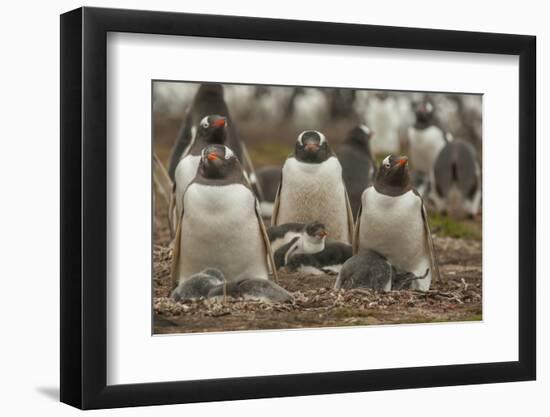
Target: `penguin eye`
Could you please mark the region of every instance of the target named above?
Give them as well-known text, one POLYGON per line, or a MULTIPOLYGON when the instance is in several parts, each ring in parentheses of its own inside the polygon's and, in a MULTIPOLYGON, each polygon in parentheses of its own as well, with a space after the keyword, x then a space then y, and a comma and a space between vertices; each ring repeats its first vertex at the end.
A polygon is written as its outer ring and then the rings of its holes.
POLYGON ((383 164, 386 169, 389 169, 391 165, 389 162, 386 162, 383 164))
POLYGON ((208 121, 203 121, 201 125, 204 129, 206 129, 210 126, 209 125, 208 121))

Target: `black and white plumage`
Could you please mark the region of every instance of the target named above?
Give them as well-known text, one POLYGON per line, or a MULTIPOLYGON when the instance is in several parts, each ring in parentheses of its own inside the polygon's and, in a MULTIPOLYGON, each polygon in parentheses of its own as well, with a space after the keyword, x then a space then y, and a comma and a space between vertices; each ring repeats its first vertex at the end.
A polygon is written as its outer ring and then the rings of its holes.
POLYGON ((371 185, 374 179, 376 171, 376 165, 370 150, 370 139, 374 133, 365 125, 360 125, 352 129, 348 134, 344 142, 337 150, 338 158, 342 167, 343 178, 345 183, 353 215, 355 217, 360 206, 361 195, 366 188, 371 185))
POLYGON ((411 167, 414 172, 415 179, 414 184, 422 196, 426 195, 430 187, 430 176, 437 158, 440 152, 446 144, 449 137, 439 125, 435 122, 435 108, 431 102, 427 101, 421 103, 416 106, 415 113, 416 121, 414 125, 409 128, 409 152, 411 167))
POLYGON ((375 251, 369 250, 364 250, 348 259, 344 264, 341 269, 335 284, 335 289, 343 289, 366 288, 382 292, 393 290, 409 289, 414 281, 426 278, 429 271, 427 268, 423 276, 418 277, 409 272, 398 272, 394 266, 389 263, 387 259, 375 251))
POLYGON ((223 286, 225 282, 225 278, 223 274, 219 269, 213 268, 207 268, 194 274, 187 279, 180 282, 177 286, 171 293, 171 298, 177 301, 196 300, 202 298, 208 298, 211 291, 219 286, 223 286))
POLYGON ((172 233, 175 233, 175 226, 181 214, 183 202, 183 195, 187 187, 196 176, 199 165, 202 150, 207 146, 211 144, 225 144, 227 135, 227 123, 225 117, 218 115, 208 115, 203 118, 198 125, 196 133, 183 153, 177 165, 174 176, 174 190, 169 212, 170 216, 172 233))
POLYGON ((437 280, 439 275, 432 238, 429 227, 427 215, 423 201, 420 195, 412 188, 408 171, 407 158, 390 155, 384 159, 379 169, 374 185, 365 190, 362 197, 362 206, 357 218, 353 245, 355 254, 368 249, 376 251, 387 259, 397 270, 410 272, 416 276, 422 276, 428 268, 428 276, 424 279, 412 282, 412 288, 424 291, 428 291, 432 279, 437 280))
POLYGON ((313 222, 308 224, 298 223, 293 223, 285 224, 268 228, 267 232, 270 240, 275 262, 277 268, 284 266, 290 257, 297 254, 310 254, 322 251, 325 247, 325 241, 327 234, 324 224, 317 222, 313 222))
POLYGON ((328 233, 333 239, 351 243, 353 231, 353 217, 342 175, 342 168, 337 158, 332 152, 324 135, 320 131, 303 131, 298 137, 295 146, 294 154, 288 157, 284 165, 280 184, 274 206, 272 221, 274 226, 286 223, 308 223, 314 221, 318 221, 324 224, 328 233))
POLYGON ((285 267, 291 271, 299 271, 312 274, 334 273, 338 273, 343 265, 352 255, 352 245, 343 242, 331 240, 326 240, 324 249, 320 252, 305 254, 297 254, 290 257, 287 261, 285 267))
POLYGON ((261 198, 261 190, 254 182, 254 168, 246 147, 244 143, 240 138, 236 127, 231 116, 224 97, 224 88, 221 84, 209 83, 205 83, 200 85, 189 108, 186 113, 179 133, 171 153, 168 173, 173 180, 175 174, 176 168, 182 156, 194 139, 198 131, 201 122, 207 115, 219 115, 225 117, 227 121, 227 136, 226 143, 233 151, 241 163, 250 179, 254 190, 258 197, 261 198))
POLYGON ((221 145, 210 145, 203 149, 196 177, 187 188, 183 196, 182 212, 178 223, 174 245, 172 267, 173 286, 186 280, 190 277, 206 268, 216 268, 222 271, 227 281, 232 282, 253 278, 268 279, 270 270, 276 275, 268 237, 259 212, 259 205, 250 186, 243 173, 242 167, 234 153, 228 147, 221 145))
POLYGON ((430 199, 439 213, 447 213, 453 217, 460 218, 467 216, 473 217, 479 212, 481 200, 481 170, 477 160, 475 148, 470 144, 460 139, 456 139, 446 145, 438 155, 432 173, 433 188, 431 186, 430 199))

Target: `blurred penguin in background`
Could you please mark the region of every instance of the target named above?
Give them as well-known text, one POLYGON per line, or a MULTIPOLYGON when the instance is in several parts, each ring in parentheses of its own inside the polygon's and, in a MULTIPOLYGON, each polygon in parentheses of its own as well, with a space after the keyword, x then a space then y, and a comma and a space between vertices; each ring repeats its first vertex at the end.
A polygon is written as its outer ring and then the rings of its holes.
POLYGON ((292 122, 295 127, 300 130, 311 129, 317 129, 323 125, 327 119, 329 111, 329 105, 327 97, 321 90, 314 88, 296 88, 290 103, 290 107, 292 122))
POLYGON ((260 203, 261 212, 264 219, 270 219, 273 212, 273 208, 282 174, 282 166, 269 165, 271 166, 260 167, 256 172, 256 179, 262 190, 264 198, 260 203))
POLYGON ((301 133, 297 139, 294 153, 288 157, 284 165, 281 180, 273 210, 272 225, 276 226, 285 223, 309 223, 315 221, 321 222, 325 225, 327 233, 335 240, 351 243, 353 231, 353 217, 342 175, 342 168, 337 158, 330 148, 324 134, 318 131, 308 130, 301 133))
POLYGON ((450 137, 446 135, 443 129, 436 123, 434 114, 435 108, 431 101, 424 101, 416 105, 415 110, 415 124, 409 128, 409 154, 412 173, 412 181, 413 185, 422 196, 427 196, 430 191, 430 179, 436 159, 450 137))
POLYGON ((203 83, 198 89, 182 123, 180 131, 173 148, 171 154, 168 172, 173 181, 176 168, 182 156, 194 141, 201 122, 207 115, 218 115, 226 118, 228 127, 226 143, 232 150, 241 163, 248 177, 258 198, 262 199, 262 195, 261 190, 255 182, 254 168, 245 144, 240 139, 236 128, 231 117, 229 110, 224 98, 224 87, 220 84, 211 84, 203 83))
POLYGON ((447 214, 457 219, 461 219, 467 216, 474 218, 479 212, 481 200, 481 170, 477 160, 475 148, 470 144, 460 139, 456 139, 446 145, 439 154, 435 163, 432 175, 433 186, 428 196, 438 212, 443 214, 447 214))
POLYGON ((370 150, 370 141, 373 136, 373 132, 365 125, 359 125, 350 130, 344 142, 337 149, 338 158, 342 167, 343 178, 345 183, 353 215, 355 217, 361 204, 361 198, 363 191, 371 185, 374 179, 376 171, 376 166, 370 150))
POLYGON ((368 125, 376 134, 370 142, 372 152, 376 155, 392 153, 397 153, 400 147, 399 140, 399 135, 400 121, 397 103, 394 97, 385 92, 377 92, 370 95, 365 119, 368 125))

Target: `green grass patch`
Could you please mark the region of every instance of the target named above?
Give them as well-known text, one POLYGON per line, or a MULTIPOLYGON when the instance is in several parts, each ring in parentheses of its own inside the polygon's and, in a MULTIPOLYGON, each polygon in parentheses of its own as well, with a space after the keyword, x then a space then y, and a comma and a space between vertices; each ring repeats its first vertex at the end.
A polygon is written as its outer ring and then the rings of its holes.
POLYGON ((275 165, 282 165, 293 149, 289 146, 283 143, 275 142, 267 142, 263 143, 260 143, 253 147, 249 147, 250 156, 256 166, 275 165))
POLYGON ((472 224, 455 220, 448 216, 433 213, 428 216, 432 232, 442 236, 457 238, 471 239, 481 241, 481 231, 472 224))

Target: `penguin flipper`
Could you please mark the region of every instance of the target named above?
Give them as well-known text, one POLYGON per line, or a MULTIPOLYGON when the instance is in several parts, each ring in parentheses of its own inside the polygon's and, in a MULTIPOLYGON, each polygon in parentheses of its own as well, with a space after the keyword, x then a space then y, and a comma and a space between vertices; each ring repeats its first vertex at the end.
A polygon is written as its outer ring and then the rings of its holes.
POLYGON ((432 274, 434 281, 439 281, 440 277, 439 269, 432 237, 428 219, 427 213, 422 197, 413 189, 416 195, 420 198, 421 202, 421 213, 423 221, 426 238, 426 244, 427 244, 430 256, 430 262, 432 274))
POLYGON ((270 242, 263 220, 261 214, 259 203, 257 199, 255 199, 255 212, 257 220, 259 225, 261 236, 263 240, 268 263, 268 269, 271 269, 273 276, 273 278, 276 282, 278 278, 277 268, 274 260, 270 242))
POLYGON ((360 228, 360 224, 363 207, 361 203, 358 211, 354 229, 354 233, 352 243, 352 254, 355 255, 359 252, 359 248, 360 228))
POLYGON ((183 208, 182 212, 177 224, 175 236, 172 245, 172 253, 171 276, 171 285, 170 294, 178 286, 179 282, 179 259, 181 252, 181 229, 183 214, 183 208))
POLYGON ((277 226, 278 224, 278 217, 280 206, 280 200, 282 187, 283 179, 283 175, 281 171, 281 175, 279 185, 277 189, 276 195, 274 203, 273 210, 271 218, 271 226, 277 226))
POLYGON ((354 224, 353 213, 351 207, 347 190, 345 190, 345 196, 347 215, 348 232, 349 240, 348 238, 348 243, 352 243, 354 239, 354 224))

